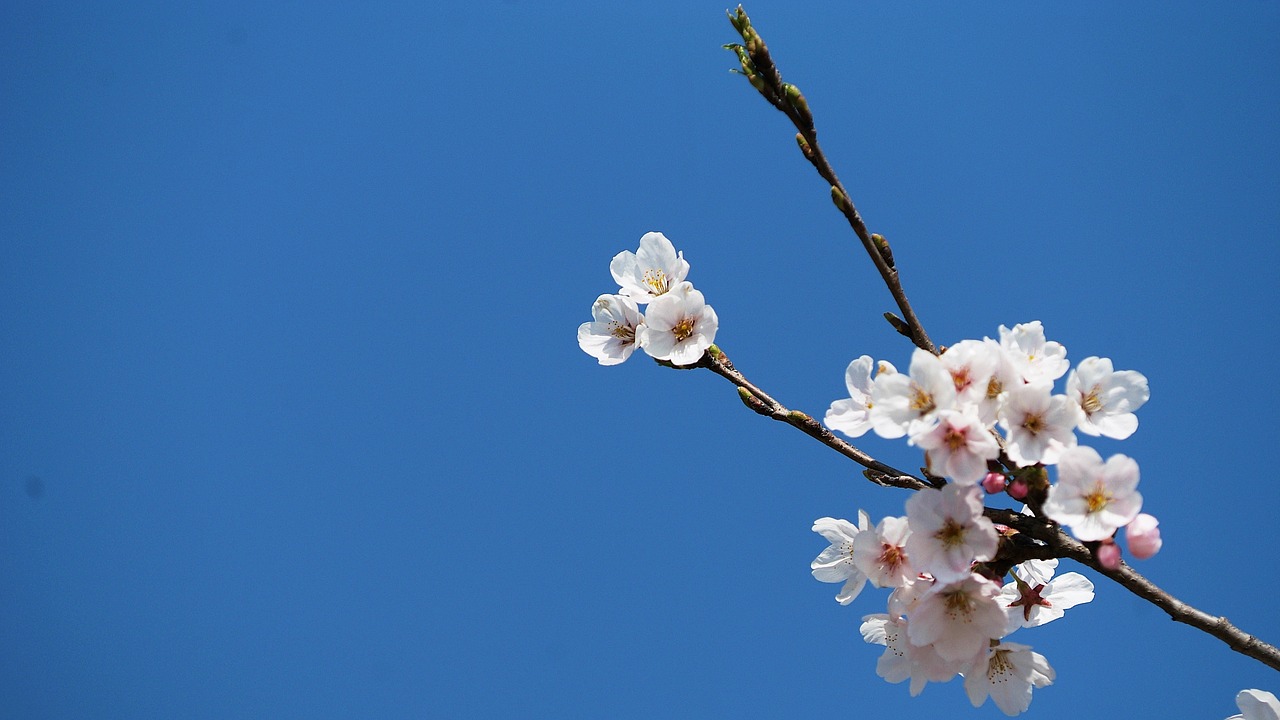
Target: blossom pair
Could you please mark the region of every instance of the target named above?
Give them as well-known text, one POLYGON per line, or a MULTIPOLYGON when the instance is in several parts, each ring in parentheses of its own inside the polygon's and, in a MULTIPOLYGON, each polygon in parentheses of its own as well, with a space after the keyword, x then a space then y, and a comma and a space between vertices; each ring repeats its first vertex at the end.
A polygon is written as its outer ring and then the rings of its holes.
POLYGON ((578 341, 582 350, 596 358, 601 365, 614 365, 624 362, 639 347, 652 357, 679 365, 695 364, 713 341, 718 327, 718 319, 713 308, 707 305, 701 292, 685 279, 689 271, 689 264, 662 233, 650 232, 643 235, 637 252, 624 251, 614 256, 609 270, 620 287, 618 294, 601 294, 592 307, 593 320, 578 326, 578 341), (648 312, 643 314, 638 306, 648 304, 648 312))

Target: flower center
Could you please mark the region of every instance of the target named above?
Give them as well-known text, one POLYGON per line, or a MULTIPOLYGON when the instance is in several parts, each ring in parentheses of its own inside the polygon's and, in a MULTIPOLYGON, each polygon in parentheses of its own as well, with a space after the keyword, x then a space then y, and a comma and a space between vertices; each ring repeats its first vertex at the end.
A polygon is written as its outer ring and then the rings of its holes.
POLYGON ((635 328, 614 321, 610 323, 611 327, 610 331, 611 335, 620 339, 626 343, 632 343, 635 339, 635 328))
POLYGON ((1084 398, 1082 402, 1082 408, 1087 415, 1091 415, 1102 409, 1102 402, 1099 397, 1100 387, 1094 386, 1088 394, 1084 398))
POLYGON ((1041 594, 1045 586, 1044 584, 1038 584, 1033 587, 1028 585, 1022 584, 1019 591, 1020 595, 1019 599, 1011 603, 1008 607, 1016 607, 1021 606, 1023 610, 1024 620, 1029 621, 1030 614, 1033 608, 1037 606, 1052 607, 1051 602, 1043 598, 1041 594))
POLYGON ((1109 505, 1113 498, 1101 484, 1097 484, 1084 498, 1086 503, 1088 514, 1098 513, 1109 505))
POLYGON ((943 602, 948 614, 953 617, 957 615, 970 616, 973 609, 973 602, 971 597, 967 593, 962 590, 956 590, 944 594, 943 602))
POLYGON ((987 384, 986 397, 989 401, 995 399, 1003 390, 1003 384, 998 378, 992 377, 987 384))
POLYGON ((964 544, 966 533, 966 527, 952 519, 948 517, 942 526, 934 535, 945 547, 954 547, 964 544))
POLYGON ((960 431, 953 427, 949 427, 944 437, 944 442, 952 453, 958 452, 966 446, 967 442, 965 433, 960 431))
POLYGON ((1006 650, 996 650, 989 660, 987 672, 989 680, 995 681, 1002 676, 1011 672, 1013 668, 1011 663, 1008 658, 1010 651, 1006 650))
POLYGON ((1037 414, 1028 414, 1022 424, 1023 428, 1033 435, 1037 435, 1044 430, 1045 424, 1041 415, 1037 414))
POLYGON ((973 381, 968 367, 964 367, 957 370, 953 370, 951 374, 956 391, 959 393, 963 391, 971 385, 973 381))
POLYGON ((882 544, 882 551, 878 559, 879 563, 887 569, 896 570, 903 560, 903 556, 900 546, 887 544, 882 544))
POLYGON ((649 269, 644 272, 643 283, 651 288, 654 295, 661 295, 666 293, 669 289, 669 280, 662 269, 649 269))
POLYGON ((694 320, 691 318, 683 318, 671 329, 677 341, 682 342, 686 340, 692 336, 694 331, 694 320))
POLYGON ((932 396, 913 382, 910 390, 911 394, 910 407, 922 415, 932 412, 936 407, 932 396))

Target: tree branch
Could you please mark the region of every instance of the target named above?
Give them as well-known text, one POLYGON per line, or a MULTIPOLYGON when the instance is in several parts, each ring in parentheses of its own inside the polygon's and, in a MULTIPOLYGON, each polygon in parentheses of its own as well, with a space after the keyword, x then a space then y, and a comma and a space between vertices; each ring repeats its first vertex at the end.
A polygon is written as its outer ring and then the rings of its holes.
MULTIPOLYGON (((737 53, 744 75, 768 102, 789 118, 799 132, 795 138, 804 156, 830 186, 833 200, 863 245, 896 302, 902 318, 886 312, 885 318, 917 347, 938 354, 904 293, 889 245, 882 236, 870 233, 848 194, 818 144, 814 122, 806 100, 797 87, 784 82, 760 35, 755 31, 741 5, 728 16, 744 42, 725 46, 737 53)), ((1173 597, 1123 562, 1115 571, 1104 568, 1096 560, 1094 543, 1084 544, 1064 533, 1055 521, 1006 509, 985 508, 985 516, 1024 535, 1015 542, 1002 542, 998 558, 988 563, 995 574, 1027 559, 1069 558, 1096 570, 1166 612, 1172 620, 1192 626, 1222 640, 1232 649, 1280 671, 1280 649, 1240 630, 1224 617, 1215 617, 1173 597)), ((882 463, 834 435, 811 416, 788 409, 746 379, 714 344, 694 367, 705 367, 735 384, 744 403, 757 413, 789 424, 866 468, 864 475, 877 484, 914 490, 935 489, 946 483, 921 480, 882 463)))
POLYGON ((938 352, 910 304, 899 278, 891 250, 883 236, 870 233, 851 199, 819 145, 813 118, 804 97, 795 85, 783 82, 763 40, 755 31, 740 4, 735 12, 729 14, 730 20, 743 38, 743 44, 726 45, 737 53, 742 67, 741 71, 766 100, 790 119, 798 131, 796 139, 801 151, 831 188, 833 201, 856 234, 896 302, 902 318, 886 313, 886 319, 902 334, 907 337, 918 347, 934 354, 938 352))
MULTIPOLYGON (((1049 520, 1019 513, 1011 510, 986 508, 985 515, 995 522, 1008 526, 1046 544, 1042 546, 1049 551, 1048 557, 1069 558, 1089 567, 1111 579, 1140 597, 1152 603, 1169 615, 1172 620, 1197 628, 1225 642, 1232 650, 1253 658, 1280 671, 1280 649, 1239 629, 1223 617, 1215 617, 1175 598, 1125 563, 1115 570, 1109 570, 1099 565, 1091 548, 1063 532, 1057 524, 1049 520)), ((1025 559, 1040 556, 1033 551, 1025 559)))

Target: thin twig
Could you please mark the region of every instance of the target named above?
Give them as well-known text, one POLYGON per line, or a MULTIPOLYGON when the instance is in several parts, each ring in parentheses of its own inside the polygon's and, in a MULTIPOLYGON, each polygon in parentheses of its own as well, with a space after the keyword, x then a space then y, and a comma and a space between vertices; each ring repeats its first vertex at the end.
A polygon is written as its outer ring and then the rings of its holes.
POLYGON ((802 152, 831 188, 833 200, 859 239, 893 297, 902 316, 901 320, 887 313, 886 318, 918 347, 934 354, 938 352, 918 318, 907 297, 887 242, 882 236, 871 234, 849 195, 820 147, 813 119, 806 100, 796 86, 783 82, 763 40, 754 29, 740 4, 735 13, 730 13, 730 19, 743 39, 743 44, 725 46, 737 52, 742 66, 742 72, 767 101, 788 117, 799 132, 796 138, 802 152))
POLYGON ((704 367, 725 378, 739 388, 739 394, 745 404, 754 411, 771 419, 791 425, 867 469, 863 476, 877 485, 915 490, 933 487, 926 482, 903 472, 875 459, 851 444, 837 437, 828 429, 808 414, 789 409, 745 378, 719 348, 713 345, 695 367, 704 367))

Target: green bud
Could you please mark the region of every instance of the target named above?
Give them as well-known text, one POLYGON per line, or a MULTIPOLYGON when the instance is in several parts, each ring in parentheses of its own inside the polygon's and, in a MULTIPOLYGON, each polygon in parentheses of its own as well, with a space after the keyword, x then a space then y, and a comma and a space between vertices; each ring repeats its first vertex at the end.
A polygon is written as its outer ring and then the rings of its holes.
POLYGON ((912 337, 910 329, 904 321, 891 312, 886 312, 882 315, 898 333, 908 338, 912 337))
POLYGON ((803 155, 807 158, 812 159, 813 155, 813 151, 808 142, 801 133, 797 133, 795 137, 798 145, 803 155))
POLYGON ((831 186, 831 197, 836 206, 843 212, 845 212, 849 203, 848 199, 840 189, 836 186, 831 186))
POLYGON ((785 83, 784 86, 787 98, 792 107, 810 124, 812 124, 812 117, 806 100, 796 85, 785 83))
POLYGON ((890 268, 894 268, 894 261, 891 249, 887 241, 882 235, 876 234, 871 234, 871 240, 884 259, 886 263, 890 268))
POLYGON ((738 393, 741 400, 745 406, 759 414, 767 416, 771 414, 765 404, 757 398, 749 391, 745 388, 737 387, 738 393))

